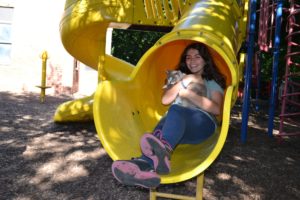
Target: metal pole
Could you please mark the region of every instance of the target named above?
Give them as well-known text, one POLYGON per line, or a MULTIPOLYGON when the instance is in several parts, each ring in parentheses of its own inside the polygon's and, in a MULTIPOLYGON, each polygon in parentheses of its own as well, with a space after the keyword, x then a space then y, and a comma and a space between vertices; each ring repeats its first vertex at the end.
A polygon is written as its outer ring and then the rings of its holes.
POLYGON ((41 84, 40 86, 36 86, 41 89, 40 97, 40 101, 43 103, 45 100, 45 94, 46 94, 45 90, 51 87, 46 86, 46 69, 48 56, 47 51, 44 51, 41 56, 42 61, 42 65, 41 84))
POLYGON ((245 79, 244 94, 243 98, 242 117, 242 128, 241 139, 244 144, 246 142, 247 134, 248 121, 249 107, 250 103, 249 102, 249 92, 251 85, 252 72, 254 45, 255 30, 256 20, 256 4, 257 4, 256 0, 251 0, 250 5, 250 20, 248 30, 249 30, 247 46, 247 59, 245 75, 245 79))
POLYGON ((283 0, 277 0, 277 5, 275 27, 274 45, 273 58, 272 78, 271 92, 271 96, 269 106, 269 113, 268 130, 268 134, 271 138, 273 135, 274 117, 274 113, 276 101, 276 94, 278 70, 279 57, 280 49, 280 38, 281 26, 282 12, 283 0))
POLYGON ((259 51, 255 53, 255 71, 256 75, 255 73, 256 81, 256 100, 255 107, 256 111, 259 111, 260 109, 259 101, 260 97, 261 84, 260 67, 261 63, 260 58, 260 51, 259 51))

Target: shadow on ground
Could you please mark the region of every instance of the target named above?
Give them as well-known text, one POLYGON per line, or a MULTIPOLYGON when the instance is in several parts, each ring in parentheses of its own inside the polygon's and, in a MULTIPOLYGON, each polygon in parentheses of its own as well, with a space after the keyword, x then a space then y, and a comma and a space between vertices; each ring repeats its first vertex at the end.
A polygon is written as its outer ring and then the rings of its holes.
MULTIPOLYGON (((96 132, 93 122, 87 123, 79 123, 59 124, 53 123, 52 118, 56 108, 59 104, 71 99, 70 97, 46 97, 46 103, 40 103, 38 94, 27 94, 19 95, 7 92, 0 92, 0 186, 0 199, 8 200, 13 199, 71 199, 93 200, 120 199, 125 200, 140 199, 138 200, 149 199, 149 194, 147 190, 137 187, 129 187, 121 185, 112 177, 110 167, 112 162, 101 145, 96 132)), ((266 132, 268 116, 262 112, 258 113, 253 112, 250 116, 247 142, 243 145, 240 141, 241 114, 239 105, 236 105, 232 111, 231 123, 226 143, 219 157, 205 173, 204 194, 204 199, 290 199, 300 199, 300 137, 286 138, 281 144, 277 139, 268 137, 266 132)), ((158 190, 179 194, 194 195, 196 181, 194 179, 181 183, 161 186, 158 190)))

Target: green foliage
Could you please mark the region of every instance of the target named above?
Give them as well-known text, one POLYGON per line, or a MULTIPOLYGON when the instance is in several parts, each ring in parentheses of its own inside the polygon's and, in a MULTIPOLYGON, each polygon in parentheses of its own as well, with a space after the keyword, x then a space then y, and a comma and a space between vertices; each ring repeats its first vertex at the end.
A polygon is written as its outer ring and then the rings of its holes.
POLYGON ((123 60, 128 62, 134 65, 136 65, 139 60, 148 49, 153 46, 158 39, 164 35, 165 34, 160 32, 146 31, 128 30, 118 29, 114 29, 112 35, 112 55, 123 60))
MULTIPOLYGON (((273 52, 261 52, 260 57, 260 71, 261 79, 264 83, 265 82, 271 81, 272 77, 273 63, 273 52)), ((286 48, 285 47, 281 48, 279 52, 278 71, 278 76, 277 78, 280 82, 283 77, 285 72, 285 62, 286 48)))

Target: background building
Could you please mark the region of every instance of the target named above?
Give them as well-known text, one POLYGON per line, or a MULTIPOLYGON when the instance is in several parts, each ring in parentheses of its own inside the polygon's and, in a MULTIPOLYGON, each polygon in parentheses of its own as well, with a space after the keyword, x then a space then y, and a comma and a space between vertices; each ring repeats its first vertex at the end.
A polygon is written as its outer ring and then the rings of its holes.
POLYGON ((47 85, 52 87, 46 90, 46 95, 58 95, 67 94, 90 95, 95 89, 97 85, 97 72, 90 68, 76 61, 71 55, 67 53, 62 44, 60 39, 59 26, 60 20, 64 9, 65 1, 57 0, 28 0, 24 1, 8 0, 0 0, 0 91, 27 92, 34 92, 39 93, 40 89, 36 86, 41 85, 41 78, 42 62, 41 55, 46 50, 48 55, 47 64, 47 85))

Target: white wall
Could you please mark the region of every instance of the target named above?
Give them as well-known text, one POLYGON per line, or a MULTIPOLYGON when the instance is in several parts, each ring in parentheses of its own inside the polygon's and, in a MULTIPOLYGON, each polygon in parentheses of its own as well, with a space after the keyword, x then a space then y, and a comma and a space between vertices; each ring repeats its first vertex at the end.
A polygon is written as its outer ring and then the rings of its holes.
MULTIPOLYGON (((19 0, 14 2, 14 14, 12 36, 12 61, 11 65, 4 66, 0 66, 0 90, 6 90, 34 92, 41 92, 35 85, 40 85, 41 79, 41 75, 42 61, 40 57, 45 49, 48 53, 49 57, 47 65, 47 72, 50 73, 49 65, 58 66, 62 68, 63 72, 62 82, 64 86, 72 86, 73 74, 73 57, 68 54, 63 47, 60 39, 59 28, 60 21, 64 8, 65 1, 61 0, 19 0)), ((93 71, 95 81, 89 77, 91 84, 97 84, 97 72, 93 71)), ((83 87, 80 87, 81 93, 90 93, 89 90, 85 92, 83 87)), ((50 94, 53 93, 53 89, 48 89, 46 94, 50 94)), ((84 73, 81 73, 81 80, 85 80, 84 73)))

